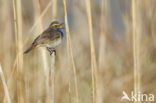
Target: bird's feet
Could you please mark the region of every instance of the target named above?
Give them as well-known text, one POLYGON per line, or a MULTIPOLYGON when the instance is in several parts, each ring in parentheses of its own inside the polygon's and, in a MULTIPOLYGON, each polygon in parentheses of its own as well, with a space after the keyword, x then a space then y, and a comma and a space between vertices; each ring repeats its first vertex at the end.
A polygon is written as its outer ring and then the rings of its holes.
POLYGON ((50 56, 51 55, 54 53, 55 56, 56 54, 56 50, 52 50, 52 52, 50 52, 50 56))
POLYGON ((54 53, 56 56, 56 50, 53 48, 49 48, 47 47, 48 52, 49 50, 50 56, 54 53))

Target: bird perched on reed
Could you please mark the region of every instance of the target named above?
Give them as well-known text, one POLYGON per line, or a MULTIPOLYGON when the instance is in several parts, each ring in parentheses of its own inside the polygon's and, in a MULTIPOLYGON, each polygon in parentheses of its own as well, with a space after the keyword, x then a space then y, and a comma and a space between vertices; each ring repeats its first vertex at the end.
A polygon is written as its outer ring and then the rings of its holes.
POLYGON ((50 53, 50 55, 54 52, 56 56, 56 52, 55 48, 59 45, 60 45, 64 36, 64 32, 63 29, 64 29, 62 25, 64 24, 62 23, 57 22, 59 21, 53 21, 45 31, 35 39, 31 45, 24 53, 25 54, 37 47, 46 47, 46 48, 50 53))

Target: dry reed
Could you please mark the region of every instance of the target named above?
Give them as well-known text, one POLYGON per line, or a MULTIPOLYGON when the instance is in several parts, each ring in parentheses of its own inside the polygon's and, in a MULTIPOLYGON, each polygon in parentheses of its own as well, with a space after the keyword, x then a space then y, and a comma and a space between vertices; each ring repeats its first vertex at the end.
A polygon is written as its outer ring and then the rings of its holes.
POLYGON ((57 0, 51 0, 52 6, 52 19, 56 19, 57 15, 57 0))
MULTIPOLYGON (((141 88, 140 81, 140 75, 141 77, 140 73, 141 71, 140 70, 139 55, 139 46, 138 48, 139 44, 138 39, 138 35, 136 31, 137 28, 136 23, 136 16, 137 12, 135 11, 137 11, 136 6, 136 0, 132 0, 132 24, 133 28, 132 26, 133 30, 133 56, 134 70, 134 91, 136 95, 137 93, 141 92, 140 89, 141 88)), ((137 101, 135 101, 135 103, 140 103, 137 101)))
POLYGON ((99 48, 99 65, 98 63, 100 69, 101 68, 102 70, 102 67, 104 64, 103 60, 104 62, 105 60, 104 61, 105 57, 106 54, 105 53, 106 43, 106 39, 107 27, 106 12, 106 7, 107 9, 106 4, 107 3, 106 0, 102 0, 101 6, 102 4, 101 11, 101 23, 100 28, 101 26, 101 31, 99 43, 100 47, 99 48))
MULTIPOLYGON (((51 91, 52 95, 51 93, 52 99, 51 103, 55 103, 55 55, 53 52, 51 59, 51 84, 52 82, 51 87, 51 91)), ((55 20, 57 16, 57 1, 55 0, 51 0, 52 6, 52 19, 54 19, 55 20)))
POLYGON ((71 98, 71 87, 70 80, 68 86, 69 99, 69 103, 72 103, 71 98))
POLYGON ((91 10, 90 1, 91 0, 85 0, 86 2, 86 8, 88 20, 89 32, 90 42, 91 56, 91 62, 92 76, 92 90, 93 88, 92 93, 93 96, 92 101, 94 103, 96 103, 96 98, 97 94, 96 91, 97 93, 98 81, 97 66, 96 61, 96 57, 94 44, 93 35, 92 20, 91 10))
POLYGON ((104 95, 103 91, 102 91, 104 87, 103 86, 103 79, 101 74, 100 73, 100 72, 104 71, 102 70, 106 68, 103 67, 107 64, 105 64, 106 59, 105 61, 106 57, 106 49, 105 51, 106 45, 106 39, 107 27, 106 12, 107 8, 106 10, 107 7, 106 6, 107 1, 106 0, 102 0, 101 7, 101 19, 100 17, 101 21, 100 19, 101 23, 100 30, 101 30, 99 42, 100 47, 99 45, 99 59, 98 64, 99 70, 99 76, 98 74, 99 78, 99 86, 97 90, 97 95, 96 102, 99 103, 103 103, 103 101, 102 96, 104 95))
POLYGON ((66 32, 66 36, 67 40, 66 38, 67 42, 67 50, 68 56, 71 56, 72 65, 74 74, 74 80, 75 86, 76 98, 76 102, 79 103, 79 99, 78 86, 77 76, 75 62, 74 63, 74 58, 72 49, 71 40, 69 28, 68 22, 67 9, 66 4, 66 0, 63 0, 64 10, 64 15, 65 19, 64 17, 65 21, 66 32))
POLYGON ((23 77, 22 79, 23 73, 23 47, 22 32, 22 11, 21 0, 17 0, 16 5, 17 24, 17 34, 15 34, 17 38, 17 46, 16 44, 17 48, 17 59, 18 57, 17 64, 17 71, 18 77, 17 75, 18 81, 17 80, 18 91, 18 97, 17 95, 18 99, 18 103, 24 103, 24 99, 23 88, 24 90, 22 81, 23 77))
POLYGON ((10 96, 7 85, 3 72, 1 65, 0 63, 0 75, 2 82, 5 93, 5 94, 7 98, 8 103, 11 103, 11 99, 10 96))
POLYGON ((55 103, 55 54, 53 52, 51 59, 51 84, 52 82, 51 87, 51 92, 50 90, 52 98, 51 103, 55 103))
MULTIPOLYGON (((49 74, 50 74, 47 62, 47 55, 45 50, 43 49, 41 49, 41 53, 43 66, 44 71, 45 75, 44 73, 45 77, 45 81, 46 93, 46 103, 51 103, 49 102, 54 100, 51 100, 50 96, 50 92, 49 89, 50 91, 49 82, 49 74)), ((41 14, 42 16, 41 5, 40 0, 38 0, 38 4, 37 2, 38 6, 38 10, 40 19, 39 21, 40 21, 39 25, 40 25, 41 32, 43 32, 43 23, 42 18, 41 14)), ((52 63, 53 65, 55 64, 53 63, 52 63)))

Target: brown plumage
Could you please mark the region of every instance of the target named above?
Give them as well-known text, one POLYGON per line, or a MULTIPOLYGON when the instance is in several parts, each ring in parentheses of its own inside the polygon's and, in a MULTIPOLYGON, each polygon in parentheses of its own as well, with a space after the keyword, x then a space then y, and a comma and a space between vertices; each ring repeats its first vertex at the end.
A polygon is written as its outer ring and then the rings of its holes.
POLYGON ((38 47, 46 47, 47 49, 50 53, 51 54, 53 53, 51 52, 56 52, 55 49, 61 42, 63 37, 63 32, 62 28, 63 29, 60 23, 56 21, 55 21, 51 23, 48 29, 47 29, 33 41, 32 45, 23 53, 25 54, 29 52, 35 48, 38 47))

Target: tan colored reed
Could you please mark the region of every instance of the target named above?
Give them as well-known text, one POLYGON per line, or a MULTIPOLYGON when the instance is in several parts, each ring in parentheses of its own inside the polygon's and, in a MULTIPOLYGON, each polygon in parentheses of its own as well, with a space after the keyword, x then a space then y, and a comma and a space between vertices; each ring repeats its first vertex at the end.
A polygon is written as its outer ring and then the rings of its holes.
MULTIPOLYGON (((101 35, 100 33, 99 43, 100 47, 99 45, 99 60, 98 62, 99 72, 105 71, 105 68, 104 68, 106 64, 105 63, 106 59, 105 61, 106 57, 106 49, 105 51, 106 45, 106 39, 107 27, 106 12, 107 8, 106 6, 107 0, 102 0, 101 3, 102 1, 101 14, 101 19, 100 17, 101 21, 100 25, 101 29, 100 27, 101 33, 100 31, 101 35)), ((98 85, 100 87, 97 87, 97 94, 96 103, 103 103, 103 98, 104 93, 103 89, 104 89, 103 83, 104 85, 103 76, 102 74, 101 76, 100 72, 98 76, 99 80, 98 85)))
POLYGON ((50 92, 51 95, 51 99, 52 97, 51 102, 51 103, 55 103, 55 54, 53 52, 51 59, 51 84, 52 82, 50 91, 51 93, 50 92))
POLYGON ((5 94, 7 98, 7 102, 10 103, 11 103, 11 99, 10 96, 7 85, 4 74, 0 63, 0 75, 2 82, 5 94))
POLYGON ((71 93, 71 87, 70 80, 68 86, 69 99, 69 103, 72 103, 71 98, 72 100, 71 93))
POLYGON ((18 56, 17 65, 17 72, 18 78, 17 76, 18 80, 17 84, 18 88, 18 97, 17 95, 18 99, 18 103, 24 103, 24 99, 23 90, 23 88, 24 90, 22 81, 23 69, 23 47, 22 32, 22 11, 21 0, 17 0, 16 2, 16 6, 17 20, 17 42, 16 40, 17 44, 17 58, 18 56))
POLYGON ((107 24, 106 15, 106 8, 107 10, 106 6, 106 2, 107 4, 106 0, 102 0, 101 15, 101 19, 100 17, 101 21, 100 28, 101 26, 100 30, 101 28, 101 33, 99 43, 100 47, 99 48, 99 65, 98 63, 100 69, 101 67, 101 70, 104 63, 105 59, 104 61, 105 57, 106 54, 105 53, 106 40, 106 36, 107 30, 106 32, 107 28, 107 24))
MULTIPOLYGON (((48 68, 47 59, 47 55, 45 50, 43 49, 41 49, 41 53, 43 66, 45 74, 45 81, 46 95, 46 103, 50 103, 49 102, 54 100, 51 100, 50 96, 50 92, 49 89, 50 91, 49 82, 49 78, 50 70, 49 72, 50 68, 48 68)), ((39 19, 40 23, 39 23, 41 30, 42 33, 43 31, 43 25, 42 18, 41 14, 42 16, 41 5, 40 0, 38 0, 38 9, 40 20, 39 19)), ((54 62, 56 60, 52 61, 54 62)), ((54 64, 54 63, 51 64, 55 65, 54 64)))
MULTIPOLYGON (((134 91, 136 94, 140 92, 141 92, 140 89, 141 88, 140 81, 140 66, 139 63, 140 65, 139 60, 139 46, 138 48, 139 44, 138 39, 138 34, 136 32, 137 27, 136 24, 136 12, 137 14, 136 10, 137 12, 136 7, 136 0, 132 0, 132 19, 133 23, 132 21, 133 25, 132 23, 133 28, 132 26, 133 30, 133 56, 134 70, 134 91)), ((135 103, 140 103, 137 101, 135 101, 135 103)))
POLYGON ((76 102, 79 103, 79 99, 78 86, 77 76, 75 62, 74 63, 74 58, 72 49, 71 40, 69 28, 68 21, 67 13, 66 0, 63 0, 64 9, 65 23, 66 31, 67 45, 67 50, 68 56, 71 56, 72 64, 74 75, 75 90, 76 94, 76 102))
POLYGON ((98 77, 97 70, 96 57, 94 44, 93 35, 92 21, 91 8, 90 4, 90 0, 85 0, 86 2, 86 8, 88 20, 89 32, 90 41, 91 55, 91 62, 92 76, 92 90, 93 88, 92 93, 93 96, 92 101, 94 103, 96 103, 96 99, 97 93, 96 95, 98 84, 98 77))
MULTIPOLYGON (((50 102, 55 103, 55 55, 53 52, 51 59, 51 84, 52 82, 51 87, 51 91, 52 101, 50 102)), ((57 16, 57 1, 55 0, 51 0, 52 6, 52 19, 55 20, 57 16)))
POLYGON ((52 19, 56 19, 57 15, 57 0, 51 0, 52 6, 52 19))

